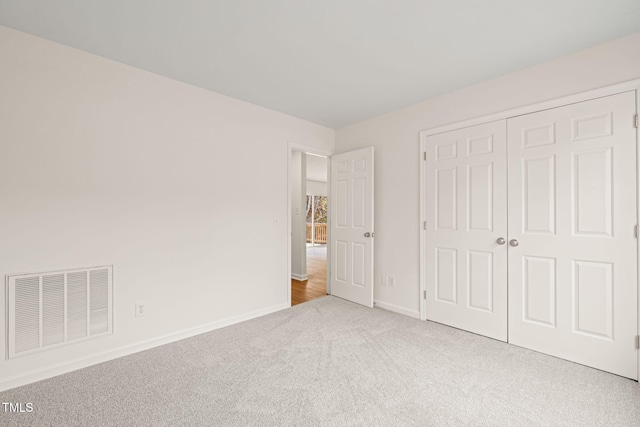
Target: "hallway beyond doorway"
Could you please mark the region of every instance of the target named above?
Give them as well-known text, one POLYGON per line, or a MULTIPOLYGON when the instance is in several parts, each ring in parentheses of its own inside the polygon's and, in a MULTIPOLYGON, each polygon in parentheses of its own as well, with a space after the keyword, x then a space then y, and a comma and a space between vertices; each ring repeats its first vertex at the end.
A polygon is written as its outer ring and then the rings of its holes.
POLYGON ((308 280, 302 281, 291 279, 291 304, 292 306, 318 298, 327 295, 326 288, 326 264, 327 250, 326 245, 316 245, 316 247, 307 247, 307 270, 308 280))

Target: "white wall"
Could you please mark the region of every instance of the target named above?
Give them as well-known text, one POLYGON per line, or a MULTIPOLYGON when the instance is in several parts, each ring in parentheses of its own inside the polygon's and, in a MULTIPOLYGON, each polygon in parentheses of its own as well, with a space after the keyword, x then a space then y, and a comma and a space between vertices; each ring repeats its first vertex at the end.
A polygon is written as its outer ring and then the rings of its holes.
POLYGON ((307 180, 323 182, 328 182, 328 176, 327 157, 318 155, 308 154, 306 158, 307 173, 306 178, 307 180))
MULTIPOLYGON (((0 26, 0 275, 22 272, 38 272, 112 264, 114 268, 114 336, 11 360, 0 360, 0 389, 146 347, 186 334, 286 307, 289 276, 287 257, 288 143, 295 143, 333 152, 335 131, 311 123, 75 50, 0 26), (134 318, 135 301, 145 301, 149 313, 144 317, 134 318)), ((5 319, 5 292, 0 293, 0 318, 5 319)), ((0 354, 5 354, 5 339, 1 339, 0 354)))
POLYGON ((308 195, 327 196, 327 186, 328 188, 327 182, 323 182, 310 180, 307 180, 307 191, 306 191, 308 195))
POLYGON ((640 78, 640 32, 629 36, 483 83, 357 124, 336 130, 336 152, 340 153, 368 146, 374 146, 376 151, 375 178, 375 230, 376 236, 375 269, 375 301, 380 306, 413 316, 419 317, 419 161, 419 131, 431 128, 622 82, 640 78), (395 278, 395 288, 379 286, 382 273, 395 278))
POLYGON ((306 154, 298 151, 293 151, 291 155, 291 184, 292 188, 291 205, 291 220, 292 224, 291 239, 291 277, 297 280, 307 280, 306 255, 306 196, 307 192, 306 179, 306 154))
POLYGON ((306 166, 307 194, 310 195, 316 195, 327 196, 328 167, 328 160, 325 156, 310 155, 306 155, 306 166))

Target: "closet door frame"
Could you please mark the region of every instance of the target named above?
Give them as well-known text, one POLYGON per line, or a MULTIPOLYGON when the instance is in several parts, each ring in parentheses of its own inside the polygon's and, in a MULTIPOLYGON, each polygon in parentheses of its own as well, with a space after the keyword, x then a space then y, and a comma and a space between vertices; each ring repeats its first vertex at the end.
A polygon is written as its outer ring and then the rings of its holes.
MULTIPOLYGON (((438 134, 494 121, 504 120, 514 117, 585 101, 635 90, 636 104, 636 121, 640 108, 640 79, 623 83, 542 102, 464 121, 425 130, 420 132, 419 156, 420 160, 420 220, 419 224, 420 246, 420 291, 419 296, 420 320, 427 320, 426 291, 427 272, 426 265, 427 241, 426 237, 427 223, 427 212, 425 192, 426 188, 425 182, 427 173, 426 168, 427 137, 438 134)), ((640 203, 640 147, 636 152, 636 196, 637 204, 640 203)), ((639 288, 638 297, 638 319, 637 332, 640 336, 640 287, 638 283, 639 288)), ((640 130, 636 125, 636 146, 640 146, 640 130)), ((636 238, 637 251, 640 255, 640 238, 636 238)), ((640 259, 637 260, 638 276, 640 282, 640 259)), ((640 351, 638 351, 638 367, 640 372, 640 351)), ((640 224, 640 218, 636 217, 636 223, 640 224)), ((638 216, 639 208, 637 205, 636 210, 636 216, 638 216)))

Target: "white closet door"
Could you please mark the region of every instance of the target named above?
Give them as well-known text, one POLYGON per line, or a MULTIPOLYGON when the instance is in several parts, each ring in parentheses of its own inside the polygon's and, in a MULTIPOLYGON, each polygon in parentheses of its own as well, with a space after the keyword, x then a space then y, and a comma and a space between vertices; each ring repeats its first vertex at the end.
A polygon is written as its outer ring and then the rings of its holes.
POLYGON ((509 342, 518 345, 631 378, 637 379, 637 353, 634 342, 637 331, 637 242, 633 232, 636 222, 636 130, 633 124, 635 109, 635 92, 620 94, 508 119, 509 218, 509 342))
POLYGON ((507 336, 507 245, 497 243, 499 238, 507 239, 506 190, 506 122, 503 120, 427 137, 426 191, 425 208, 427 213, 426 250, 427 319, 505 341, 507 336))

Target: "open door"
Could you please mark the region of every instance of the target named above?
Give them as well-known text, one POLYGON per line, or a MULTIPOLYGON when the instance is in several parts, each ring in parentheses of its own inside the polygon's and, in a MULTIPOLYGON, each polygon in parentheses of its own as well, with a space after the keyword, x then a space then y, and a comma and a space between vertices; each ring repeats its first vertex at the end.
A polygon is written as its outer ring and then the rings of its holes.
POLYGON ((373 147, 357 150, 332 156, 331 161, 331 175, 330 234, 329 238, 330 242, 331 265, 330 284, 331 294, 368 307, 373 307, 373 293, 374 217, 373 213, 374 201, 374 151, 373 147))

